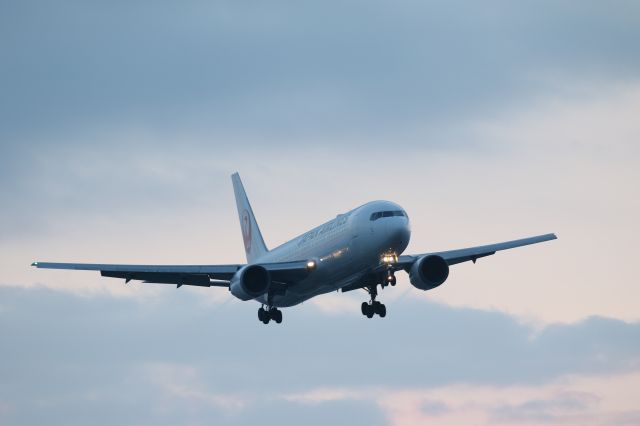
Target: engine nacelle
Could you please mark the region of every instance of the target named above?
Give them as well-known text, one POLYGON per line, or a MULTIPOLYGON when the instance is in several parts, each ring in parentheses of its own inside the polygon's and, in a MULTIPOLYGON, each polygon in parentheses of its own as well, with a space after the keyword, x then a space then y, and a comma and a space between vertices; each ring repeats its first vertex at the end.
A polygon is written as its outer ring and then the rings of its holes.
POLYGON ((241 300, 245 301, 253 299, 262 295, 268 291, 271 284, 271 278, 269 272, 264 267, 257 265, 246 265, 235 273, 230 282, 230 290, 233 295, 241 300))
POLYGON ((414 262, 409 274, 411 284, 417 288, 423 290, 430 290, 437 287, 445 282, 449 274, 449 267, 447 263, 442 257, 435 255, 429 255, 421 258, 414 262))

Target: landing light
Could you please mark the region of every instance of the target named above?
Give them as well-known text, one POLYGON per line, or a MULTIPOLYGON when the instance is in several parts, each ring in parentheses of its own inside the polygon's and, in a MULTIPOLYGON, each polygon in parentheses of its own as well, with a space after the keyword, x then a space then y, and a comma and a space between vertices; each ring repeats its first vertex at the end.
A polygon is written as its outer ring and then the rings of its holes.
POLYGON ((315 269, 316 265, 316 262, 311 260, 306 263, 307 269, 311 270, 315 269))
POLYGON ((397 263, 398 259, 397 255, 394 253, 390 253, 392 254, 384 254, 381 259, 382 263, 387 264, 392 264, 397 263))

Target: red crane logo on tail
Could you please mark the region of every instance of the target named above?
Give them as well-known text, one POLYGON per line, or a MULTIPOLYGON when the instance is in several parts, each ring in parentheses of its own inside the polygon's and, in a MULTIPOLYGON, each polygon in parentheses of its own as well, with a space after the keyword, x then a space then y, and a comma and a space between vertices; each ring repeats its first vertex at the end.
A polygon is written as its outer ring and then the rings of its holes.
POLYGON ((247 210, 243 211, 241 224, 243 237, 245 249, 246 253, 250 253, 251 249, 251 233, 252 233, 250 216, 247 210))

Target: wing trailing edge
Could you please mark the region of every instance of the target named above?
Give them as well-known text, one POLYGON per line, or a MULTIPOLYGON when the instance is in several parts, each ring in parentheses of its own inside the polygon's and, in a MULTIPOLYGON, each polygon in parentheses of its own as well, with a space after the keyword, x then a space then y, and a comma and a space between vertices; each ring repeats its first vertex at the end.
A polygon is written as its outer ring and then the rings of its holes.
MULTIPOLYGON (((215 286, 220 287, 228 287, 231 279, 244 264, 214 265, 130 265, 108 264, 34 262, 32 266, 43 269, 99 271, 101 275, 105 277, 125 279, 127 283, 134 280, 150 283, 184 285, 207 287, 215 286)), ((307 261, 295 261, 291 262, 285 262, 263 263, 259 264, 269 271, 273 281, 286 284, 295 282, 304 279, 313 270, 308 267, 307 261)))

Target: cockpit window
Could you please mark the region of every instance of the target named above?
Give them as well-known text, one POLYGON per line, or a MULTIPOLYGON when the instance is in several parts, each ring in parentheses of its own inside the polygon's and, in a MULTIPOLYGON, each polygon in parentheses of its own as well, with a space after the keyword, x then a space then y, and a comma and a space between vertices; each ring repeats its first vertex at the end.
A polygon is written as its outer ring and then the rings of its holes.
POLYGON ((406 213, 404 211, 400 210, 395 210, 397 211, 384 211, 376 212, 372 213, 370 217, 370 221, 374 221, 384 217, 388 217, 399 216, 407 217, 406 213))

